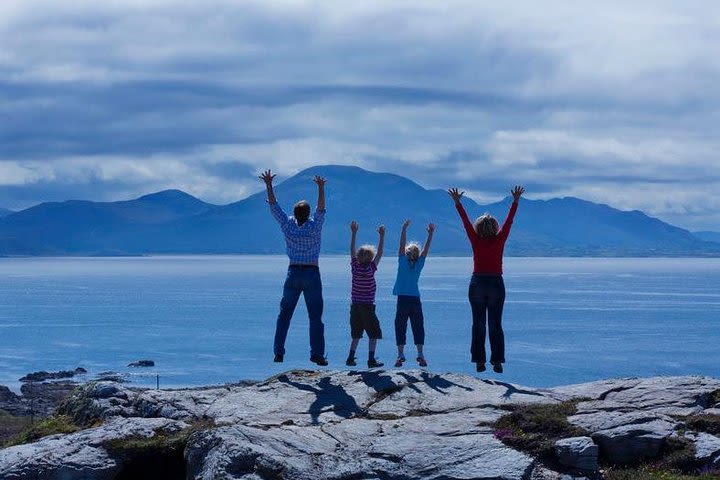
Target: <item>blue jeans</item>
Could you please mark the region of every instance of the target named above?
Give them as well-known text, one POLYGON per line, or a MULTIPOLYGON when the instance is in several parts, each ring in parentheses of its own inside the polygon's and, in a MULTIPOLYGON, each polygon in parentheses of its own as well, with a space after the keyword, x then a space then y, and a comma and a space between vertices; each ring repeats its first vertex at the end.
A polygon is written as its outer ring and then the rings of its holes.
POLYGON ((406 345, 407 322, 409 317, 415 345, 424 345, 425 336, 424 327, 424 319, 420 297, 400 295, 397 298, 397 304, 395 322, 396 345, 406 345))
POLYGON ((472 326, 471 357, 473 363, 486 363, 485 341, 486 335, 486 321, 490 344, 491 354, 490 363, 505 363, 505 354, 504 333, 502 327, 502 316, 505 297, 505 288, 502 276, 498 275, 473 275, 469 287, 468 297, 471 305, 473 321, 472 326))
POLYGON ((283 297, 280 304, 280 311, 277 320, 274 344, 274 354, 285 355, 285 343, 291 319, 300 296, 303 293, 309 317, 309 330, 311 355, 325 357, 324 325, 322 319, 323 308, 322 283, 318 266, 298 265, 289 265, 287 276, 284 284, 283 297))

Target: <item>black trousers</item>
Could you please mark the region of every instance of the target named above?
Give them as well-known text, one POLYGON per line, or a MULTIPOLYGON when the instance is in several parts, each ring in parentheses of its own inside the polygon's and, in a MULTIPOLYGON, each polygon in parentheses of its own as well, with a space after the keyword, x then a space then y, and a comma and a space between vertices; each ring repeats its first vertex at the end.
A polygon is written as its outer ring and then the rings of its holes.
POLYGON ((473 275, 470 282, 468 295, 471 306, 473 320, 472 327, 471 358, 473 363, 486 363, 485 339, 487 330, 489 337, 491 353, 490 363, 505 363, 504 333, 502 327, 502 315, 505 298, 505 288, 503 279, 501 275, 473 275))

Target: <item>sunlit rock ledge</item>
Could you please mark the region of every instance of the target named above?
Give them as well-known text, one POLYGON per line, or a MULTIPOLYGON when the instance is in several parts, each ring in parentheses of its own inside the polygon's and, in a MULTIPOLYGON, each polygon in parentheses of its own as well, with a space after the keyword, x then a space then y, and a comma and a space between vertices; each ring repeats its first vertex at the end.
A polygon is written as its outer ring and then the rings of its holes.
POLYGON ((83 384, 60 407, 57 414, 66 416, 81 429, 73 433, 47 436, 33 442, 0 449, 0 479, 111 479, 122 478, 255 479, 558 479, 567 474, 599 479, 605 466, 661 461, 668 452, 682 450, 690 467, 709 471, 720 466, 720 438, 715 430, 720 412, 720 379, 693 376, 616 379, 547 389, 531 388, 459 374, 434 374, 422 371, 300 371, 296 369, 255 384, 172 390, 137 389, 121 383, 102 381, 83 384), (540 425, 542 439, 551 451, 528 448, 523 415, 540 425), (542 432, 543 422, 548 421, 548 432, 542 432))

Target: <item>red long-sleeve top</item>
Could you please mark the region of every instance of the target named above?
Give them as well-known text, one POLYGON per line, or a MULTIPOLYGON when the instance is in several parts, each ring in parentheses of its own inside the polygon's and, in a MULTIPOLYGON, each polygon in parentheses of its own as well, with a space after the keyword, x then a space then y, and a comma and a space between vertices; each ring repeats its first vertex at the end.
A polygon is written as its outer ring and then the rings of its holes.
POLYGON ((474 274, 479 274, 502 275, 502 262, 505 243, 509 235, 518 204, 517 202, 513 202, 510 208, 507 216, 502 226, 495 237, 491 238, 482 238, 478 235, 465 210, 462 204, 458 202, 456 207, 460 216, 473 250, 474 274))

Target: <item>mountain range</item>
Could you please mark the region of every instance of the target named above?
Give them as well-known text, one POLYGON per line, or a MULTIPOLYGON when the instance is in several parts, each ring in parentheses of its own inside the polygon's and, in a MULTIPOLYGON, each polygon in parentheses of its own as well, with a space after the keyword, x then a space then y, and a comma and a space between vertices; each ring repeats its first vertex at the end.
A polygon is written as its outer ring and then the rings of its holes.
MULTIPOLYGON (((0 215, 0 255, 130 255, 183 253, 204 254, 257 253, 284 253, 284 241, 266 203, 264 191, 227 205, 209 204, 179 190, 166 190, 126 201, 98 202, 75 200, 43 203, 24 210, 0 215)), ((469 254, 469 245, 452 202, 444 190, 428 190, 407 178, 393 174, 372 172, 355 167, 329 165, 309 168, 275 186, 278 201, 290 214, 294 201, 304 198, 315 204, 316 188, 312 180, 314 174, 328 177, 327 196, 328 213, 323 233, 323 252, 328 253, 346 253, 349 241, 349 223, 353 218, 360 223, 359 242, 377 242, 376 226, 381 222, 387 226, 389 248, 396 244, 401 223, 406 218, 413 219, 408 238, 424 241, 426 224, 431 221, 438 225, 432 251, 436 254, 469 254)), ((522 199, 506 251, 507 255, 528 256, 720 256, 720 242, 710 235, 699 236, 636 211, 625 211, 572 197, 545 200, 522 199)), ((502 222, 512 201, 508 197, 499 202, 481 205, 468 198, 463 201, 471 217, 490 212, 502 222)))

